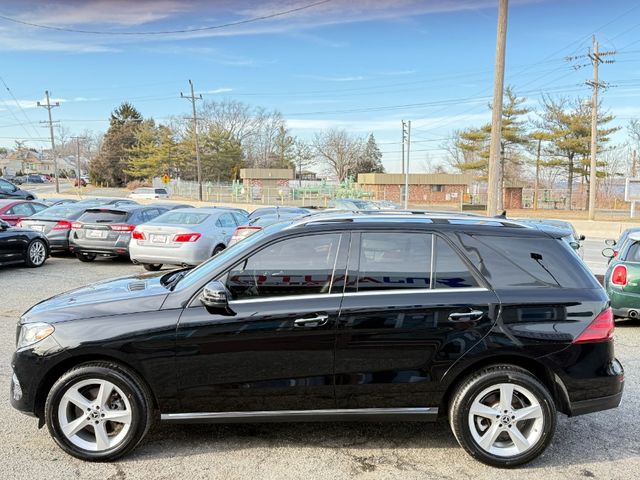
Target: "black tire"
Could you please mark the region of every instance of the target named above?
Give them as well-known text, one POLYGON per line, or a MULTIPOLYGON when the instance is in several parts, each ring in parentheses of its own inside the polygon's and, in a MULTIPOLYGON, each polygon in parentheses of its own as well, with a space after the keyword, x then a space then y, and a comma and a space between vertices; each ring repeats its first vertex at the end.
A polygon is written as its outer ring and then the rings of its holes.
POLYGON ((86 262, 84 263, 92 262, 96 259, 97 255, 93 253, 77 253, 76 256, 81 262, 86 262))
MULTIPOLYGON (((557 414, 554 401, 547 388, 528 371, 517 366, 505 364, 489 366, 470 376, 461 382, 452 397, 449 408, 449 423, 458 442, 471 456, 484 463, 495 467, 506 468, 514 467, 529 462, 541 454, 549 444, 555 431, 557 414), (517 408, 498 419, 485 419, 481 416, 470 416, 471 407, 480 394, 500 384, 509 384, 517 389, 521 387, 534 396, 540 407, 540 420, 527 419, 522 421, 510 420, 510 414, 518 412, 517 408), (495 427, 494 422, 500 426, 494 428, 501 433, 490 445, 490 449, 495 445, 516 448, 511 432, 513 427, 521 435, 523 430, 528 432, 534 439, 528 448, 521 453, 508 454, 505 450, 500 454, 494 454, 483 448, 474 437, 470 424, 474 424, 475 435, 479 437, 480 429, 486 427, 485 434, 495 427), (510 423, 503 424, 503 417, 510 423)), ((520 408, 526 407, 526 399, 517 390, 513 397, 513 403, 521 402, 520 408)), ((507 412, 500 409, 500 415, 507 412)))
POLYGON ((26 199, 27 200, 31 201, 35 199, 33 196, 27 196, 26 199))
POLYGON ((162 264, 142 264, 144 269, 148 271, 158 271, 162 268, 162 264))
MULTIPOLYGON (((142 380, 135 374, 117 363, 104 361, 84 363, 64 373, 53 385, 48 395, 45 406, 45 418, 48 429, 55 442, 68 454, 80 459, 88 461, 112 461, 130 452, 142 441, 154 421, 152 395, 142 380), (81 382, 101 381, 106 380, 122 391, 131 407, 130 416, 131 420, 128 431, 114 446, 101 450, 91 450, 82 448, 71 441, 63 432, 60 424, 59 411, 60 403, 63 399, 66 391, 81 382)), ((113 423, 104 422, 106 432, 111 428, 112 442, 117 434, 113 423)), ((78 432, 91 439, 92 424, 78 432)), ((111 398, 121 401, 119 395, 114 388, 111 398)), ((83 411, 78 418, 85 416, 83 411)))
POLYGON ((225 249, 226 247, 223 245, 217 245, 214 249, 212 255, 213 256, 217 255, 219 253, 225 249))
POLYGON ((41 267, 45 263, 48 256, 48 248, 46 244, 43 240, 39 239, 33 239, 29 244, 26 251, 25 258, 25 264, 30 268, 34 268, 41 267))

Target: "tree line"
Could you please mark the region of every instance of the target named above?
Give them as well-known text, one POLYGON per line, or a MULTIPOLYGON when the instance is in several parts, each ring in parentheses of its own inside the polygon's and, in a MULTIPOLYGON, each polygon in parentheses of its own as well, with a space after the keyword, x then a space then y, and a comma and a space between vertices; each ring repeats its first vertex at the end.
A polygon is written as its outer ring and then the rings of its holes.
MULTIPOLYGON (((534 111, 527 98, 518 96, 511 86, 505 90, 502 118, 499 172, 502 185, 522 182, 524 178, 531 178, 532 171, 535 192, 544 186, 553 186, 559 183, 566 185, 569 209, 577 183, 588 189, 590 177, 592 104, 590 99, 543 96, 538 110, 534 111)), ((610 125, 614 117, 599 106, 597 120, 597 178, 623 177, 629 174, 635 175, 635 166, 631 166, 627 160, 630 148, 640 148, 640 122, 633 120, 629 122, 628 129, 631 145, 613 146, 609 145, 613 133, 620 129, 610 125)), ((491 128, 489 124, 454 131, 443 146, 447 153, 449 165, 459 172, 470 172, 482 179, 487 177, 491 128)))
MULTIPOLYGON (((198 138, 203 180, 214 182, 226 182, 239 178, 240 168, 293 168, 298 174, 316 165, 340 181, 359 173, 384 172, 381 153, 372 133, 366 138, 353 135, 344 130, 332 129, 316 133, 310 141, 292 135, 281 113, 264 109, 233 100, 204 102, 198 113, 198 138)), ((97 154, 90 162, 90 176, 94 182, 117 186, 122 186, 133 180, 147 181, 156 176, 167 174, 174 178, 192 180, 196 178, 195 139, 193 121, 180 117, 172 117, 165 123, 156 122, 153 118, 146 118, 130 103, 124 102, 112 111, 109 121, 109 127, 103 137, 97 154)))

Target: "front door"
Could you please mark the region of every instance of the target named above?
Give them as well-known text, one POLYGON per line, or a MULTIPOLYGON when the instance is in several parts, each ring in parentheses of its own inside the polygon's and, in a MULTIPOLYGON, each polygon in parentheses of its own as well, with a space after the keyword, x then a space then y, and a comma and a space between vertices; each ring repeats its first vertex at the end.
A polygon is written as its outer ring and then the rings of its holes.
POLYGON ((218 279, 224 281, 232 297, 229 315, 210 314, 196 299, 180 318, 177 339, 178 374, 182 412, 303 410, 335 408, 334 363, 335 331, 342 295, 349 236, 339 232, 291 237, 276 241, 242 260, 218 279))
POLYGON ((363 232, 353 238, 349 257, 348 280, 340 316, 336 352, 336 392, 338 408, 383 408, 430 407, 439 403, 439 379, 449 366, 483 338, 495 321, 498 303, 495 294, 485 287, 445 238, 428 232, 363 232))

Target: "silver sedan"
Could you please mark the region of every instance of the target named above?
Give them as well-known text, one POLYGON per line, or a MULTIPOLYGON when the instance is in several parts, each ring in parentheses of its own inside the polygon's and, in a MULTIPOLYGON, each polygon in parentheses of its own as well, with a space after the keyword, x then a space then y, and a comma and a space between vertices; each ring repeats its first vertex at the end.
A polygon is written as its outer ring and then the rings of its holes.
POLYGON ((155 271, 160 269, 163 264, 187 266, 196 266, 225 248, 239 223, 232 211, 219 208, 186 208, 173 210, 157 217, 153 220, 144 224, 138 225, 132 233, 129 249, 131 259, 134 263, 143 265, 146 270, 155 271))

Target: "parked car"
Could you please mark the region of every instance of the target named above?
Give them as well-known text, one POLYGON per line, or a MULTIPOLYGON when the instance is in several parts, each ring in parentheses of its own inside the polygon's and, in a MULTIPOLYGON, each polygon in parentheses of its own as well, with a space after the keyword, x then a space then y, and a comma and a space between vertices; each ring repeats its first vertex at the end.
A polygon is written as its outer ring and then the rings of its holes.
POLYGON ((17 176, 13 175, 3 175, 0 179, 2 179, 12 183, 15 185, 19 185, 23 183, 22 177, 17 176))
POLYGON ((276 216, 301 215, 308 214, 314 211, 311 209, 300 207, 288 207, 286 206, 282 207, 276 206, 274 207, 264 207, 253 210, 248 216, 248 220, 253 220, 259 217, 266 216, 276 216))
POLYGON ((610 299, 614 315, 619 318, 630 318, 635 319, 640 317, 640 232, 629 233, 616 255, 612 248, 606 248, 602 253, 611 260, 604 277, 604 284, 610 299))
POLYGON ((0 179, 0 199, 18 199, 33 200, 37 198, 37 196, 31 192, 23 190, 12 183, 4 179, 0 179))
POLYGON ((551 219, 520 219, 518 221, 527 225, 546 231, 552 230, 560 235, 563 240, 569 245, 580 258, 584 258, 584 250, 581 243, 587 238, 583 235, 578 235, 575 229, 571 223, 566 221, 551 219))
POLYGON ((84 187, 87 185, 87 182, 82 178, 79 179, 75 179, 74 182, 74 187, 79 187, 77 186, 84 187))
POLYGON ((53 206, 67 204, 75 203, 79 200, 76 199, 68 198, 55 198, 51 199, 39 199, 39 203, 45 204, 46 205, 50 207, 53 206))
POLYGON ((361 199, 351 199, 345 198, 343 199, 335 199, 330 201, 328 205, 328 209, 339 210, 355 211, 362 210, 379 210, 381 207, 372 201, 361 199))
POLYGON ((38 184, 45 183, 45 180, 41 175, 37 174, 31 174, 27 176, 27 183, 38 184))
POLYGON ((392 210, 396 210, 404 208, 398 203, 388 200, 377 200, 371 202, 377 205, 379 209, 392 210))
MULTIPOLYGON (((613 239, 609 239, 605 240, 605 244, 611 247, 611 249, 613 252, 612 256, 605 255, 608 257, 608 263, 611 263, 612 259, 618 256, 620 249, 622 249, 630 234, 635 233, 640 233, 640 227, 633 227, 624 230, 620 235, 620 236, 617 240, 613 239)), ((604 253, 606 249, 602 251, 604 256, 604 253)))
POLYGON ((617 407, 625 384, 623 368, 613 354, 614 321, 605 290, 561 239, 517 223, 451 216, 362 214, 353 213, 307 217, 272 225, 192 269, 125 277, 75 290, 38 303, 20 318, 10 394, 13 407, 40 418, 63 451, 79 458, 96 461, 114 460, 138 446, 155 417, 167 422, 218 422, 387 419, 432 420, 446 416, 459 444, 476 459, 493 466, 510 467, 536 459, 552 441, 558 411, 573 416, 617 407))
POLYGON ((168 210, 182 209, 189 208, 197 208, 193 206, 188 204, 183 204, 171 202, 154 202, 153 205, 157 207, 160 207, 165 208, 168 210))
POLYGON ((122 198, 96 197, 92 198, 88 198, 81 200, 77 202, 79 205, 92 206, 111 205, 115 206, 126 205, 140 205, 134 200, 122 198))
POLYGON ((47 208, 48 206, 37 202, 22 200, 0 200, 0 218, 12 226, 14 226, 21 220, 47 208))
POLYGON ((50 252, 48 243, 46 237, 41 233, 31 230, 13 227, 3 220, 0 220, 0 265, 18 264, 23 263, 29 267, 39 267, 43 265, 48 257, 50 252))
POLYGON ((89 208, 73 223, 69 237, 69 248, 81 262, 93 262, 98 255, 108 257, 129 256, 129 244, 132 232, 137 225, 150 221, 166 211, 168 209, 151 205, 147 206, 135 205, 105 205, 89 208))
POLYGON ((299 213, 295 211, 283 212, 281 211, 275 214, 262 215, 249 220, 248 224, 238 226, 234 232, 228 245, 231 246, 259 231, 269 226, 279 222, 294 219, 306 215, 314 214, 316 212, 310 211, 303 213, 299 213))
POLYGON ((172 210, 134 229, 129 247, 130 255, 133 262, 137 264, 142 264, 145 269, 152 271, 159 270, 163 264, 189 266, 198 265, 226 248, 238 223, 232 212, 221 208, 189 208, 172 210))
POLYGON ((165 188, 142 187, 134 190, 129 196, 130 198, 135 199, 169 199, 169 194, 165 188))
POLYGON ((70 203, 53 206, 43 210, 27 218, 23 218, 19 223, 21 227, 41 232, 47 236, 51 251, 69 251, 69 237, 73 222, 79 219, 89 207, 83 206, 76 203, 70 203))

